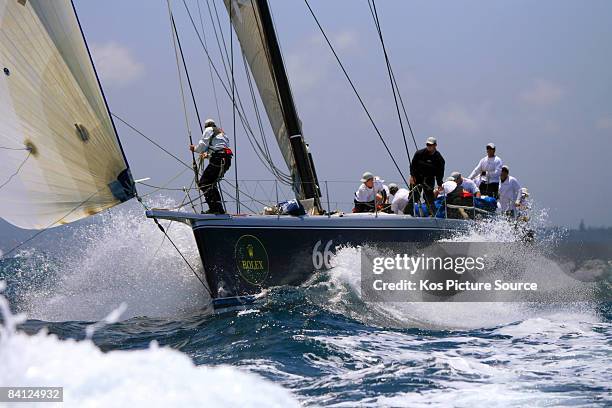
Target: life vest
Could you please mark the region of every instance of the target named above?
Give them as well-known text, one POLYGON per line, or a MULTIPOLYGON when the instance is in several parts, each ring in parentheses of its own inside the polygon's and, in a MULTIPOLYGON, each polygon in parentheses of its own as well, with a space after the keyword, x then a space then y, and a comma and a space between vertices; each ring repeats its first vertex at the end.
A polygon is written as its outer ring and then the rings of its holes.
POLYGON ((472 198, 474 196, 471 192, 461 189, 463 190, 462 193, 462 198, 472 198))
POLYGON ((458 185, 455 189, 446 196, 446 200, 448 204, 460 205, 471 206, 473 205, 473 194, 465 190, 464 190, 462 186, 458 185))
MULTIPOLYGON (((213 134, 214 135, 209 138, 209 150, 212 146, 212 144, 215 138, 220 134, 224 134, 224 132, 221 128, 215 127, 213 127, 213 134)), ((222 155, 233 156, 233 151, 228 147, 226 147, 221 150, 217 151, 213 151, 213 154, 222 155)))

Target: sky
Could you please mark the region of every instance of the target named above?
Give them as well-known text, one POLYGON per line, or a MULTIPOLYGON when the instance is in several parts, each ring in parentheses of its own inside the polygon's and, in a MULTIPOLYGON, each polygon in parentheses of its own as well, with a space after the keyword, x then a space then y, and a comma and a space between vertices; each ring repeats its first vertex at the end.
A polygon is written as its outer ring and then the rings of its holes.
MULTIPOLYGON (((612 225, 609 157, 612 152, 612 2, 605 0, 516 0, 512 1, 478 0, 439 1, 412 0, 380 0, 376 3, 389 56, 420 149, 428 136, 435 136, 447 164, 446 172, 469 173, 485 154, 485 144, 495 142, 499 155, 524 187, 528 187, 537 205, 547 209, 550 224, 576 227, 582 218, 588 226, 612 225)), ((103 2, 73 0, 92 52, 111 110, 189 163, 188 138, 182 106, 166 0, 107 0, 103 2)), ((362 172, 370 170, 388 182, 401 180, 302 0, 269 0, 306 142, 311 145, 319 180, 355 181, 346 183, 328 183, 332 201, 350 202, 362 172)), ((404 173, 408 174, 408 163, 380 43, 365 0, 309 0, 404 173)), ((233 131, 231 101, 220 93, 220 82, 214 81, 220 107, 220 119, 217 111, 208 63, 180 0, 171 1, 201 115, 216 118, 232 139, 236 134, 239 179, 272 179, 253 153, 241 127, 233 131)), ((120 138, 135 178, 151 177, 150 183, 160 185, 182 170, 181 165, 117 122, 120 138)), ((223 69, 205 0, 200 1, 208 45, 218 68, 223 69)), ((242 61, 235 42, 236 82, 244 101, 249 100, 242 61)), ((221 0, 216 3, 226 40, 230 41, 229 20, 221 0)), ((191 104, 188 115, 194 139, 198 137, 198 126, 191 104)), ((181 188, 192 180, 188 172, 170 185, 181 188)), ((197 16, 197 0, 186 0, 193 13, 197 16)), ((285 164, 274 145, 275 162, 281 167, 285 164)), ((416 150, 409 135, 410 155, 416 150)))

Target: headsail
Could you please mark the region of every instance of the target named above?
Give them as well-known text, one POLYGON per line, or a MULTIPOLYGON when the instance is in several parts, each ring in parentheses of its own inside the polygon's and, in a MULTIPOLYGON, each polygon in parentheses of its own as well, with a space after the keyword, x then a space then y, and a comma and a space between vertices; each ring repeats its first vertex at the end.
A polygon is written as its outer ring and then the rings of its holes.
POLYGON ((0 217, 22 228, 42 228, 74 221, 101 211, 133 197, 135 193, 134 183, 107 107, 71 0, 0 0, 0 146, 6 148, 0 150, 0 185, 22 165, 17 174, 0 189, 0 217))

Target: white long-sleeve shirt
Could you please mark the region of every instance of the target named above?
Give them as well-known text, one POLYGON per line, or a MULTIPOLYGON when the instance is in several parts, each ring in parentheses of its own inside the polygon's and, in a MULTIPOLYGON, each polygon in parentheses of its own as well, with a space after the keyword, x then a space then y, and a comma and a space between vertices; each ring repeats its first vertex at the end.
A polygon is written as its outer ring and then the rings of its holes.
POLYGON ((499 198, 498 203, 501 211, 508 211, 516 209, 516 202, 521 200, 521 187, 517 179, 513 176, 509 176, 505 181, 500 183, 499 190, 499 198))
POLYGON ((498 156, 490 157, 487 156, 481 159, 468 178, 473 180, 478 179, 485 183, 496 183, 500 182, 500 177, 503 164, 502 159, 498 156), (486 176, 481 176, 481 172, 486 172, 486 176))
POLYGON ((355 200, 359 202, 370 202, 375 200, 376 194, 380 193, 386 186, 382 183, 385 181, 375 176, 374 181, 373 188, 368 188, 363 182, 355 193, 355 200))
POLYGON ((223 131, 219 128, 211 127, 206 127, 203 133, 202 138, 196 146, 194 150, 197 153, 204 153, 209 151, 213 152, 217 152, 229 147, 229 140, 223 131))
POLYGON ((400 188, 393 196, 391 203, 391 211, 396 214, 404 214, 404 210, 410 198, 410 191, 404 188, 400 188))

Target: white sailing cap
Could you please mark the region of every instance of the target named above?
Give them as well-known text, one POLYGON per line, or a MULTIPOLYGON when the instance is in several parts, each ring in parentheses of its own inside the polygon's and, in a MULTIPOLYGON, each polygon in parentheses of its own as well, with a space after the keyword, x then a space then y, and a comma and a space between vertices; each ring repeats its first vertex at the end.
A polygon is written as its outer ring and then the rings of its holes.
POLYGON ((395 183, 390 183, 388 186, 389 189, 395 189, 393 188, 399 189, 399 186, 395 183))
POLYGON ((455 180, 459 179, 461 177, 461 173, 457 171, 453 171, 455 172, 452 172, 450 176, 455 180))
POLYGON ((210 118, 205 120, 204 125, 205 127, 214 126, 216 125, 215 120, 210 118))
POLYGON ((455 178, 451 176, 446 179, 447 183, 449 181, 455 182, 455 178))
POLYGON ((528 189, 524 187, 522 188, 521 189, 521 194, 525 196, 529 196, 530 195, 528 189))
POLYGON ((364 172, 361 179, 361 182, 365 182, 371 179, 374 179, 374 177, 373 173, 369 172, 364 172))
POLYGON ((426 144, 430 144, 435 145, 437 144, 437 139, 434 137, 428 137, 426 141, 426 144))
POLYGON ((488 148, 490 148, 494 150, 496 149, 496 147, 494 143, 489 143, 485 146, 488 148))

